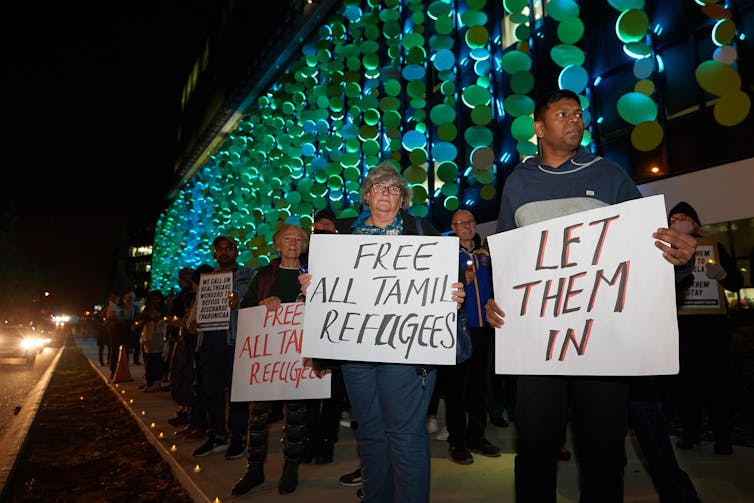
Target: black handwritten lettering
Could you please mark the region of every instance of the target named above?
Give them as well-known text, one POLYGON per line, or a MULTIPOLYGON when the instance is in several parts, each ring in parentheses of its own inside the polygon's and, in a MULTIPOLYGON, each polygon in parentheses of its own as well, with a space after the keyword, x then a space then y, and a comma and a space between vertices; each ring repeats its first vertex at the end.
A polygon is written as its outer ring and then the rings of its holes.
POLYGON ((590 226, 596 225, 602 223, 603 225, 599 239, 593 256, 592 265, 597 265, 599 261, 604 244, 607 234, 609 226, 612 222, 620 218, 620 215, 616 215, 609 217, 591 222, 590 221, 590 226))
POLYGON ((614 286, 619 279, 614 312, 622 312, 625 306, 626 294, 630 265, 630 261, 624 261, 618 265, 612 277, 609 281, 604 274, 604 270, 598 270, 596 274, 594 283, 587 311, 591 312, 594 306, 601 281, 606 281, 610 286, 614 286))

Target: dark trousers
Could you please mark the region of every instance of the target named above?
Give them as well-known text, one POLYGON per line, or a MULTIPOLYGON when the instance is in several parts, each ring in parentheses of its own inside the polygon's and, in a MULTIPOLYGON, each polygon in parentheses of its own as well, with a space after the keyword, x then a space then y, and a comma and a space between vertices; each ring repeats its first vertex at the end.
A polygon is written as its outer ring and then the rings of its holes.
POLYGON ((731 335, 729 321, 725 315, 688 315, 679 317, 679 351, 680 369, 676 382, 676 404, 682 427, 682 435, 691 440, 698 440, 702 434, 703 415, 703 398, 706 398, 710 424, 717 442, 730 443, 733 423, 730 370, 731 335))
POLYGON ((538 376, 522 375, 517 378, 516 424, 518 433, 518 453, 515 459, 515 487, 517 503, 555 503, 557 488, 557 459, 561 446, 565 444, 569 405, 573 408, 573 427, 576 456, 580 466, 581 503, 617 503, 623 501, 623 471, 626 460, 624 447, 627 430, 627 411, 628 385, 620 379, 558 376, 538 376))
POLYGON ((337 443, 342 411, 345 405, 346 397, 345 386, 341 371, 337 369, 331 372, 331 398, 319 400, 307 400, 307 423, 309 431, 311 452, 312 456, 323 455, 332 455, 334 443, 337 443))
POLYGON ((661 403, 658 396, 657 400, 629 400, 628 408, 630 425, 634 431, 648 470, 660 498, 660 503, 699 503, 700 501, 694 486, 687 473, 682 470, 678 464, 669 437, 669 431, 666 418, 663 412, 661 403))
POLYGON ((146 382, 147 386, 151 386, 156 383, 161 383, 163 370, 163 362, 161 353, 145 353, 145 366, 146 382))
POLYGON ((451 446, 458 449, 466 449, 468 444, 478 443, 484 438, 487 419, 487 404, 490 364, 490 345, 495 332, 490 328, 469 328, 472 345, 472 354, 468 360, 458 365, 440 367, 440 375, 441 385, 445 395, 446 411, 446 425, 449 433, 448 441, 451 446))
POLYGON ((227 425, 232 440, 245 441, 248 429, 249 406, 248 402, 229 402, 228 396, 231 382, 234 353, 234 347, 230 346, 224 341, 203 341, 199 354, 199 362, 201 369, 201 375, 200 388, 207 414, 207 430, 209 434, 219 438, 226 438, 226 405, 228 409, 227 425))
POLYGON ((120 346, 123 346, 125 351, 127 348, 127 343, 128 330, 124 323, 112 323, 108 329, 109 337, 110 363, 111 376, 114 375, 116 370, 119 356, 120 346))

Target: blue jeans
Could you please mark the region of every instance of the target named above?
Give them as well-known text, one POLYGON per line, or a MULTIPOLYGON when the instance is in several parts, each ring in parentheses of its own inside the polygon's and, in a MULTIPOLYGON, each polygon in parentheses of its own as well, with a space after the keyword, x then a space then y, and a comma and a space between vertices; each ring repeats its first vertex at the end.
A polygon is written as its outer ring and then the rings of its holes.
POLYGON ((358 425, 356 433, 359 446, 363 479, 364 503, 425 503, 429 502, 430 477, 430 449, 426 421, 428 406, 435 385, 436 371, 428 372, 425 379, 412 365, 369 363, 342 363, 342 371, 354 418, 358 425))

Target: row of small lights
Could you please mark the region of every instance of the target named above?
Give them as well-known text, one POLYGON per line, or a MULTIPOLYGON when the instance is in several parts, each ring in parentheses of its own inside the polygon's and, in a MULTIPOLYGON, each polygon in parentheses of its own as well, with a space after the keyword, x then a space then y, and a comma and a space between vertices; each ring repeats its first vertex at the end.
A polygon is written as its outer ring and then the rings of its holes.
MULTIPOLYGON (((202 470, 201 465, 197 464, 193 468, 193 473, 200 473, 202 470)), ((149 424, 149 428, 152 430, 156 430, 157 426, 156 422, 152 421, 149 424)), ((158 439, 162 440, 166 439, 164 433, 161 431, 156 435, 158 439)), ((178 449, 176 444, 171 444, 169 451, 175 453, 178 449)), ((140 416, 146 416, 147 413, 145 409, 140 410, 140 416)), ((132 406, 134 405, 134 398, 128 399, 128 404, 132 406)), ((213 501, 215 503, 221 503, 220 497, 216 497, 213 501)), ((125 396, 126 390, 124 389, 120 389, 120 394, 125 396)), ((80 401, 85 401, 85 397, 80 395, 80 401)), ((114 384, 116 389, 121 387, 118 383, 114 384)), ((122 398, 125 400, 125 397, 122 398)))

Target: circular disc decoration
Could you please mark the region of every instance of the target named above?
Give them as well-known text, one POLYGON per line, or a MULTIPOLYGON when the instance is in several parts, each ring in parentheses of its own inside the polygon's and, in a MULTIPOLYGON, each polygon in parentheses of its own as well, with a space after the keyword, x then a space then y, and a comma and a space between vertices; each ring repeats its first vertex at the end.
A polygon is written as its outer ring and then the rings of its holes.
POLYGON ((455 161, 457 154, 457 150, 456 146, 452 143, 446 142, 438 142, 433 145, 431 153, 434 161, 439 163, 449 161, 455 161))
POLYGON ((425 68, 418 64, 409 64, 404 67, 402 71, 402 75, 405 80, 419 80, 424 78, 425 74, 425 68))
POLYGON ((412 130, 407 132, 403 135, 402 141, 402 145, 405 150, 410 151, 416 148, 423 148, 426 144, 426 136, 422 133, 416 130, 412 130))
POLYGON ((524 8, 528 6, 528 0, 504 0, 503 5, 505 9, 509 14, 513 14, 520 13, 524 8))
POLYGON ((452 123, 456 117, 456 113, 454 108, 444 104, 440 104, 433 107, 430 112, 430 120, 435 124, 439 125, 448 123, 452 123))
POLYGON ((537 145, 528 141, 519 141, 516 146, 517 152, 524 156, 531 156, 536 155, 538 150, 537 145))
POLYGON ((664 134, 664 132, 660 124, 653 120, 640 123, 631 131, 631 142, 634 147, 641 151, 650 151, 659 146, 662 141, 664 134))
POLYGON ((464 136, 467 143, 473 147, 482 147, 491 145, 493 140, 493 134, 491 130, 485 127, 479 126, 473 126, 466 129, 464 136))
POLYGON ((524 95, 528 93, 533 89, 534 83, 534 77, 532 73, 528 71, 522 71, 518 72, 511 76, 510 85, 513 92, 519 94, 524 95))
POLYGON ((459 188, 457 184, 453 182, 448 182, 443 185, 440 190, 442 194, 448 196, 453 196, 457 194, 459 190, 459 188))
POLYGON ((644 79, 637 81, 634 87, 635 91, 645 95, 650 96, 655 92, 655 86, 654 82, 648 79, 644 79))
POLYGON ((751 108, 751 101, 748 95, 744 92, 739 90, 723 95, 715 105, 713 110, 713 114, 717 122, 724 126, 733 126, 743 121, 749 113, 751 108))
POLYGON ((438 71, 444 71, 452 69, 455 64, 455 56, 451 50, 445 49, 441 49, 436 52, 432 59, 433 64, 438 71))
POLYGON ((383 113, 383 125, 388 128, 398 128, 401 123, 401 117, 400 113, 395 110, 390 110, 383 113))
POLYGON ((427 216, 428 214, 428 209, 426 206, 422 205, 414 205, 409 208, 410 213, 415 216, 418 217, 422 218, 427 216))
POLYGON ((454 141, 457 137, 457 130, 456 126, 452 123, 446 123, 438 126, 437 133, 439 139, 445 142, 450 142, 454 141))
POLYGON ((630 9, 625 11, 621 14, 616 22, 616 33, 619 39, 625 43, 638 42, 643 40, 649 27, 649 19, 646 13, 640 9, 630 9))
POLYGON ((492 119, 492 108, 488 105, 478 105, 472 110, 471 114, 471 118, 473 122, 477 125, 482 126, 487 125, 492 119))
POLYGON ((417 184, 411 187, 412 195, 412 200, 413 204, 424 204, 427 200, 428 196, 427 189, 423 185, 417 184))
POLYGON ((654 70, 654 60, 651 58, 644 58, 642 59, 635 59, 633 67, 633 72, 634 76, 638 79, 646 79, 651 75, 654 70))
POLYGON ((489 39, 489 33, 485 26, 482 25, 478 26, 474 26, 470 27, 466 33, 465 39, 468 46, 473 49, 484 47, 488 43, 489 39))
POLYGON ((492 185, 484 185, 480 190, 480 197, 484 200, 490 201, 495 199, 496 193, 496 188, 492 185))
POLYGON ((580 18, 575 16, 564 18, 559 24, 557 30, 557 35, 560 41, 567 44, 573 44, 577 42, 582 38, 584 30, 584 25, 580 18))
POLYGON ((486 169, 491 169, 494 163, 494 152, 492 148, 486 147, 478 147, 473 150, 470 157, 472 167, 477 170, 486 169))
POLYGON ((732 20, 728 19, 720 19, 715 25, 712 32, 712 40, 716 45, 721 46, 731 43, 736 33, 736 27, 732 20))
POLYGON ((436 50, 447 49, 452 49, 454 42, 452 38, 448 36, 444 35, 434 35, 430 37, 429 44, 431 48, 436 50))
POLYGON ((729 45, 725 45, 716 49, 713 54, 713 60, 721 62, 730 65, 736 61, 737 57, 737 52, 734 46, 729 45))
POLYGON ((534 128, 533 130, 534 121, 532 117, 528 116, 520 116, 515 119, 514 120, 511 125, 511 135, 520 142, 526 141, 534 135, 534 128))
POLYGON ((427 155, 426 151, 422 148, 418 148, 413 150, 409 154, 409 160, 412 165, 420 166, 427 162, 427 155))
POLYGON ((699 84, 705 91, 718 96, 722 96, 739 90, 741 86, 741 77, 735 69, 727 64, 712 60, 708 60, 700 64, 697 68, 695 73, 696 79, 699 84))
POLYGON ((570 17, 578 16, 580 11, 578 4, 572 0, 550 0, 547 4, 547 12, 549 16, 557 21, 562 21, 567 18, 570 17))
POLYGON ((456 211, 459 207, 459 202, 457 197, 455 196, 450 196, 445 199, 445 200, 443 204, 445 208, 449 211, 456 211))
POLYGON ((514 116, 529 115, 533 113, 535 104, 533 100, 529 96, 518 94, 513 94, 505 98, 503 104, 505 111, 514 116))
POLYGON ((455 83, 451 80, 447 80, 442 83, 440 88, 441 92, 444 96, 451 96, 455 93, 456 89, 455 83))
POLYGON ((452 182, 457 178, 458 174, 458 167, 454 162, 450 161, 446 161, 441 163, 437 167, 437 176, 441 181, 446 182, 452 182))
POLYGON ((517 50, 511 50, 501 57, 501 65, 504 71, 512 75, 522 71, 529 71, 532 63, 530 57, 526 54, 517 50))
POLYGON ((627 122, 634 125, 649 121, 655 121, 657 114, 657 105, 651 98, 644 94, 637 92, 629 92, 620 97, 617 103, 617 109, 620 116, 627 122))
POLYGON ((647 58, 651 57, 651 50, 649 46, 643 42, 631 42, 624 45, 624 52, 631 57, 636 59, 647 58))
POLYGON ((615 9, 620 12, 630 9, 642 9, 644 6, 644 0, 608 0, 609 5, 610 5, 615 9))
POLYGON ((403 173, 403 174, 409 184, 419 184, 424 183, 427 179, 427 173, 425 169, 419 166, 409 166, 403 173))
POLYGON ((514 32, 514 38, 520 42, 528 40, 530 36, 531 32, 530 27, 525 24, 520 24, 515 27, 514 32))
POLYGON ((578 66, 584 65, 585 57, 583 51, 578 47, 568 44, 558 44, 551 49, 550 54, 553 61, 559 66, 564 68, 571 65, 578 66))
POLYGON ((584 90, 588 82, 588 73, 583 67, 571 65, 564 68, 561 72, 558 80, 560 89, 568 89, 578 94, 584 90))
POLYGON ((440 18, 450 16, 451 12, 451 8, 450 5, 442 1, 435 1, 430 4, 428 8, 428 14, 430 18, 436 21, 440 18))
POLYGON ((480 10, 467 9, 461 16, 461 20, 464 25, 469 26, 478 26, 485 25, 487 21, 487 14, 480 10))
POLYGON ((490 103, 491 97, 488 89, 475 84, 467 86, 463 91, 462 98, 465 105, 470 108, 473 108, 478 105, 486 105, 490 103))

